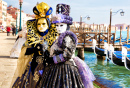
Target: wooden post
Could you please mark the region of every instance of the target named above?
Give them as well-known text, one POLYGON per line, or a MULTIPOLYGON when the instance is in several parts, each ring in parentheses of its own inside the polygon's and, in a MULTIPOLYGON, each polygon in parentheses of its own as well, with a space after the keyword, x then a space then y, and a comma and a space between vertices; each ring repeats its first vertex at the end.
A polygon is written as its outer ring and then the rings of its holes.
POLYGON ((109 44, 111 44, 111 26, 109 24, 109 44))
POLYGON ((104 29, 104 30, 106 34, 106 25, 104 29))
POLYGON ((99 26, 99 49, 100 47, 100 39, 101 31, 100 24, 99 26))
POLYGON ((85 59, 84 56, 84 48, 78 48, 78 55, 77 56, 83 60, 85 59))
POLYGON ((98 24, 97 26, 97 33, 98 31, 98 24))
POLYGON ((116 40, 116 26, 115 28, 115 42, 116 40))
POLYGON ((93 33, 94 31, 94 22, 93 24, 93 33))
POLYGON ((108 45, 109 43, 109 26, 107 29, 107 38, 108 36, 107 40, 108 45))
POLYGON ((115 33, 114 35, 113 41, 113 45, 114 47, 115 37, 115 33))
MULTIPOLYGON (((110 20, 109 31, 109 36, 111 33, 111 26, 112 14, 112 9, 110 9, 110 20)), ((109 37, 110 39, 109 40, 111 41, 111 37, 109 37)))
POLYGON ((121 43, 121 38, 122 26, 120 26, 120 45, 121 43))
POLYGON ((95 39, 97 42, 97 36, 98 24, 97 27, 95 30, 96 34, 95 32, 95 39))
POLYGON ((127 43, 128 45, 129 33, 129 25, 127 28, 127 43))
POLYGON ((94 39, 97 41, 97 31, 94 32, 96 32, 95 35, 94 39))
POLYGON ((82 16, 80 16, 80 29, 82 32, 82 16))
POLYGON ((80 25, 79 30, 80 33, 82 30, 80 25))
POLYGON ((84 39, 84 49, 85 47, 86 39, 86 35, 87 34, 83 33, 84 39))
POLYGON ((99 24, 99 33, 101 33, 101 29, 99 24))
POLYGON ((100 34, 102 33, 99 33, 99 49, 100 47, 100 34))

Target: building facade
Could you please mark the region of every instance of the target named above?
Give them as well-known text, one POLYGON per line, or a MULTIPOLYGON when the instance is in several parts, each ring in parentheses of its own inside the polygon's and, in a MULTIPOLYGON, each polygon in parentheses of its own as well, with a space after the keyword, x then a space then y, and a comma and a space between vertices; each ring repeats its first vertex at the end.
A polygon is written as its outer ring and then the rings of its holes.
POLYGON ((115 24, 116 28, 117 26, 119 31, 120 29, 121 26, 122 28, 122 30, 127 30, 128 25, 126 24, 115 24))
MULTIPOLYGON (((17 7, 12 7, 12 5, 11 5, 7 7, 7 3, 2 0, 0 0, 0 28, 3 28, 1 27, 6 28, 6 26, 16 25, 16 23, 18 28, 19 28, 20 22, 20 9, 16 8, 17 7)), ((26 26, 26 24, 27 20, 32 19, 36 18, 34 17, 36 16, 24 13, 24 11, 22 11, 21 14, 21 24, 22 28, 26 26)))
POLYGON ((2 23, 0 24, 4 27, 6 27, 6 23, 7 19, 6 16, 7 18, 7 3, 3 1, 2 2, 2 12, 1 10, 2 14, 2 19, 1 17, 2 23))
POLYGON ((2 26, 2 0, 0 0, 0 26, 2 26))
MULTIPOLYGON (((10 6, 7 7, 7 11, 11 16, 12 14, 12 16, 15 20, 15 22, 13 22, 15 26, 17 23, 17 27, 19 30, 20 20, 20 9, 10 6), (17 20, 17 21, 16 22, 16 20, 17 20)), ((34 18, 32 15, 24 13, 24 11, 21 11, 21 26, 22 28, 26 27, 26 24, 27 20, 31 19, 35 19, 34 18)))
POLYGON ((15 25, 16 24, 16 20, 13 18, 11 14, 7 13, 7 20, 6 25, 8 26, 15 25))

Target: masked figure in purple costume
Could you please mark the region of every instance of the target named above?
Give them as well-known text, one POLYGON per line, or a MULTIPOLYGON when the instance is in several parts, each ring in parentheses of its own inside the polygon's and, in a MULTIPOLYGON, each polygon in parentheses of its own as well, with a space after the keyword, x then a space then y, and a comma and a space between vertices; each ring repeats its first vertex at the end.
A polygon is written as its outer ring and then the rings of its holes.
POLYGON ((16 78, 16 82, 12 81, 13 85, 12 88, 39 88, 39 84, 41 79, 42 79, 42 74, 44 70, 44 69, 49 63, 49 58, 47 58, 48 54, 50 50, 50 48, 55 40, 56 40, 56 35, 57 37, 58 33, 56 29, 55 25, 50 23, 50 17, 52 12, 52 8, 45 3, 43 2, 39 3, 33 8, 33 10, 36 19, 30 20, 27 21, 27 40, 23 46, 19 57, 18 59, 17 68, 14 75, 13 79, 15 80, 16 78))
POLYGON ((65 4, 58 4, 56 10, 56 16, 52 17, 52 23, 54 23, 56 24, 56 28, 57 30, 60 34, 59 36, 51 47, 50 49, 50 53, 48 55, 49 60, 47 64, 48 64, 44 69, 42 76, 42 78, 39 86, 42 88, 93 88, 93 82, 95 79, 94 75, 93 74, 89 68, 84 61, 83 61, 79 58, 75 56, 75 51, 77 43, 77 38, 75 34, 73 32, 69 31, 70 27, 69 25, 73 24, 72 23, 72 19, 69 15, 70 10, 70 6, 65 4))

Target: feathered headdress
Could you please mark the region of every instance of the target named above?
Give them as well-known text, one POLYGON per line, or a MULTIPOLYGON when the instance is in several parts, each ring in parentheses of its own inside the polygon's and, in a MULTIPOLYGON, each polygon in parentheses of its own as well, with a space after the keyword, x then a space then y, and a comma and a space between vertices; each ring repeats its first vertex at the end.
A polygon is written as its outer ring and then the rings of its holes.
POLYGON ((42 17, 49 18, 50 18, 50 16, 52 12, 53 9, 47 4, 43 2, 39 3, 37 3, 37 4, 33 9, 34 15, 35 13, 35 18, 37 19, 42 17))

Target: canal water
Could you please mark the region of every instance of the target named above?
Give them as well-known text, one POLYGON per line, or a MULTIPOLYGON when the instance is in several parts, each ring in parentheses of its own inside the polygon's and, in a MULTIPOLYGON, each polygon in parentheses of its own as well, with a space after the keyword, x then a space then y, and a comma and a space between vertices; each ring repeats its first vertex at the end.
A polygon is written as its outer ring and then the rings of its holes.
POLYGON ((129 71, 123 66, 119 66, 115 65, 110 61, 100 59, 102 58, 97 58, 96 54, 95 54, 92 52, 85 51, 85 61, 90 68, 97 79, 98 82, 104 85, 109 88, 130 88, 130 71, 129 71))

